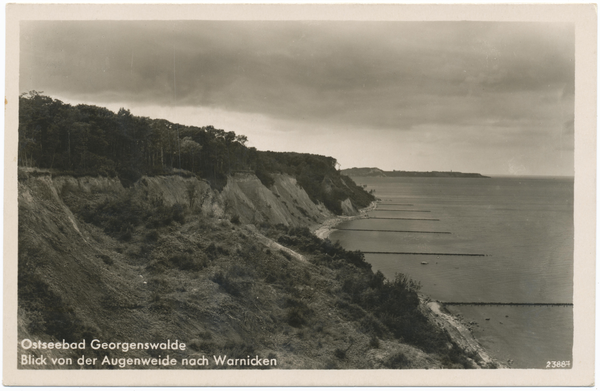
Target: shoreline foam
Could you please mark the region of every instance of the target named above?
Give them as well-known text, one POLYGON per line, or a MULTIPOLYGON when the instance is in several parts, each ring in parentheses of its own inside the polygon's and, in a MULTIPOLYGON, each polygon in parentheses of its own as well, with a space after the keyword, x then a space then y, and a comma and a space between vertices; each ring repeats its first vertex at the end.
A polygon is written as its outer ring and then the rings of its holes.
POLYGON ((333 218, 327 220, 311 229, 314 234, 321 239, 327 239, 330 234, 336 230, 335 227, 343 222, 357 219, 361 219, 368 218, 367 213, 368 212, 375 209, 377 205, 377 201, 374 201, 367 207, 359 210, 359 214, 354 216, 337 216, 333 218))

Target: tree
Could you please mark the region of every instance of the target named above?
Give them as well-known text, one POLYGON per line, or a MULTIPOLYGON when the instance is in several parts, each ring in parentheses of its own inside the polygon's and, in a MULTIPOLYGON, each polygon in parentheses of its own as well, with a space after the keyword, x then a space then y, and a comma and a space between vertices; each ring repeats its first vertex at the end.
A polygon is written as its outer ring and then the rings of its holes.
POLYGON ((188 167, 190 171, 195 172, 195 157, 197 154, 200 158, 201 149, 202 151, 202 146, 196 142, 190 137, 184 137, 181 141, 181 150, 191 163, 188 167))
POLYGON ((243 135, 238 135, 235 137, 235 141, 239 143, 243 146, 245 146, 248 141, 248 140, 247 136, 243 135))

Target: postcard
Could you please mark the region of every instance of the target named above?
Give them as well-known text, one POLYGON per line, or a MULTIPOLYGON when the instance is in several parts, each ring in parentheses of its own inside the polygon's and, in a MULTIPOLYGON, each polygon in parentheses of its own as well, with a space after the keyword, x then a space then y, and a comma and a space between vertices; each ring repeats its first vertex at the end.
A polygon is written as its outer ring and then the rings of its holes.
POLYGON ((11 4, 7 6, 5 121, 4 294, 4 384, 46 386, 587 386, 594 384, 595 238, 597 13, 594 5, 295 5, 11 4))

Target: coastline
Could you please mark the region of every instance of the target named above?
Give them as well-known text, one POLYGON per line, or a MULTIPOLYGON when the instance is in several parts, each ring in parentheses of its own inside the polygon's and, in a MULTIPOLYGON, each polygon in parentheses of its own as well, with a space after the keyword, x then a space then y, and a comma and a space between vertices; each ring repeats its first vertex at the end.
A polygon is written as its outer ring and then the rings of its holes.
MULTIPOLYGON (((439 302, 435 301, 423 294, 419 294, 420 308, 421 312, 434 324, 449 335, 450 339, 465 352, 471 356, 474 364, 479 368, 509 368, 509 366, 490 357, 465 324, 455 316, 439 302)), ((367 213, 377 208, 378 201, 373 201, 369 206, 360 210, 358 215, 352 216, 337 216, 327 220, 311 229, 311 232, 321 239, 327 239, 330 234, 335 231, 337 226, 343 222, 358 219, 368 218, 367 213)))
POLYGON ((368 218, 367 212, 374 210, 377 206, 378 201, 373 201, 370 205, 365 208, 359 210, 359 214, 352 216, 337 216, 333 218, 327 220, 311 228, 311 232, 321 239, 327 239, 330 234, 335 231, 335 227, 343 222, 357 219, 361 219, 368 218))
POLYGON ((421 311, 429 320, 447 333, 452 341, 470 356, 479 368, 493 369, 502 368, 510 368, 509 366, 491 357, 481 345, 474 336, 467 325, 454 315, 440 303, 431 299, 425 295, 419 293, 420 307, 421 311))

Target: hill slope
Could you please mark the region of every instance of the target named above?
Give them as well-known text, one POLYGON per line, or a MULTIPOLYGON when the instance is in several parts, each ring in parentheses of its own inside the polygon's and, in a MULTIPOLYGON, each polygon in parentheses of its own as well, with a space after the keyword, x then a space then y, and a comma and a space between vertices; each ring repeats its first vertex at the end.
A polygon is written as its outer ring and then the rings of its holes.
MULTIPOLYGON (((373 273, 360 253, 348 252, 330 242, 317 239, 305 229, 270 225, 281 219, 278 204, 271 207, 277 211, 264 214, 262 223, 244 224, 249 214, 235 206, 252 199, 241 194, 270 192, 256 179, 231 180, 221 193, 211 191, 208 185, 194 179, 175 177, 143 178, 127 189, 115 178, 54 176, 35 170, 21 170, 19 184, 19 338, 46 341, 115 341, 140 342, 183 341, 187 346, 185 351, 157 349, 99 351, 88 348, 83 352, 90 357, 155 357, 168 355, 177 359, 217 355, 240 358, 249 356, 275 359, 279 368, 408 368, 471 367, 475 364, 420 312, 415 283, 403 277, 391 282, 373 273), (189 194, 175 190, 193 187, 203 196, 190 203, 189 194), (231 217, 224 209, 239 213, 231 217)), ((284 177, 273 187, 292 204, 306 202, 307 195, 284 195, 283 187, 291 179, 284 177)), ((77 356, 81 351, 37 351, 33 354, 61 357, 77 356)), ((316 219, 322 211, 315 204, 307 212, 316 219)), ((96 364, 95 368, 120 367, 96 364)), ((209 368, 218 367, 211 361, 209 368)))

